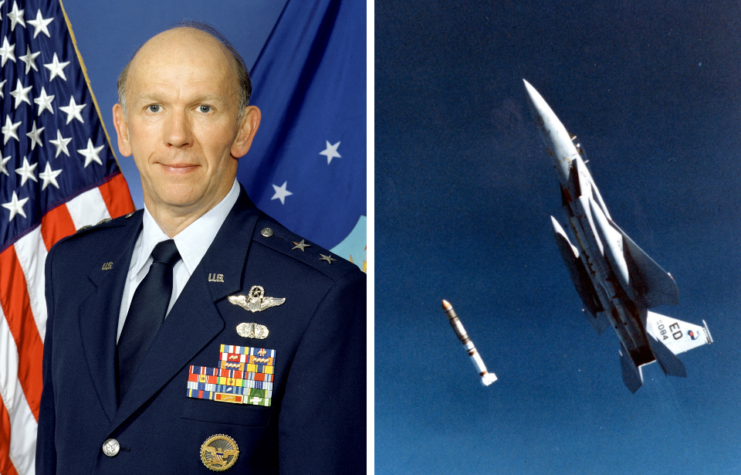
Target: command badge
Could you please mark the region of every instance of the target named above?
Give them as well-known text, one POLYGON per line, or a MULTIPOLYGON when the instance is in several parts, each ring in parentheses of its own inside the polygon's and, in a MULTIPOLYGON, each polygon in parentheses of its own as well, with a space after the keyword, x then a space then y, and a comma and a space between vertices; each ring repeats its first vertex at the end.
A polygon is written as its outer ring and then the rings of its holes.
POLYGON ((240 323, 236 328, 238 334, 245 338, 249 338, 264 339, 268 337, 269 331, 266 326, 254 323, 240 323))
POLYGON ((202 445, 200 453, 201 459, 204 465, 211 470, 216 471, 224 471, 230 468, 235 464, 239 454, 239 450, 236 441, 232 438, 223 434, 216 434, 207 439, 202 445))

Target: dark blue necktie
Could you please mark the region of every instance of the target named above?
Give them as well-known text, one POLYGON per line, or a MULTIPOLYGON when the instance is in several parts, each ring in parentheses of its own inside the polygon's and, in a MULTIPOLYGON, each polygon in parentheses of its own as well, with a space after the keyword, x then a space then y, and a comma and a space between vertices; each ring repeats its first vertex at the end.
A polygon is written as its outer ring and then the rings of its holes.
POLYGON ((158 243, 152 252, 153 262, 147 274, 135 291, 117 347, 118 363, 119 400, 123 399, 139 366, 164 320, 172 293, 173 267, 179 260, 180 256, 174 241, 169 240, 158 243))

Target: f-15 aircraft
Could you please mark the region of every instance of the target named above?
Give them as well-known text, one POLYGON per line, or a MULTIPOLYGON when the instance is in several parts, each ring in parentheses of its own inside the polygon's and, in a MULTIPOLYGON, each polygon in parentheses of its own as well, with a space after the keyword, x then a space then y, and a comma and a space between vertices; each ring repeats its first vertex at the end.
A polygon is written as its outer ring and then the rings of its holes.
POLYGON ((656 361, 667 375, 686 377, 685 367, 676 355, 713 341, 706 322, 702 327, 650 311, 655 307, 669 304, 678 305, 678 290, 674 279, 655 262, 613 221, 600 193, 586 167, 583 149, 567 131, 544 99, 528 82, 524 81, 534 116, 547 152, 556 168, 561 186, 561 201, 572 240, 556 219, 550 216, 558 248, 566 264, 577 291, 584 304, 584 314, 600 335, 609 325, 614 328, 621 343, 620 354, 623 382, 633 394, 643 385, 642 367, 656 361))

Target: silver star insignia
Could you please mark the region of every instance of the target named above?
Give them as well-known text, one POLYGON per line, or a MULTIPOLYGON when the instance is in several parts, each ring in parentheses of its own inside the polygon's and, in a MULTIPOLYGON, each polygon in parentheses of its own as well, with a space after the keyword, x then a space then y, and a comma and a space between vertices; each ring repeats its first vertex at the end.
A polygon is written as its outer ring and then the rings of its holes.
POLYGON ((326 261, 327 262, 331 265, 334 260, 335 262, 338 260, 334 259, 331 255, 326 256, 322 254, 320 254, 320 260, 326 261))
POLYGON ((296 246, 291 249, 294 250, 298 249, 301 250, 303 252, 305 252, 305 248, 310 247, 311 247, 309 244, 305 243, 305 241, 303 238, 300 243, 294 242, 293 242, 295 245, 296 246))
POLYGON ((268 308, 281 305, 285 302, 285 298, 264 297, 264 288, 261 286, 252 286, 247 296, 243 295, 237 295, 229 296, 228 299, 230 303, 237 305, 253 313, 262 311, 268 308))

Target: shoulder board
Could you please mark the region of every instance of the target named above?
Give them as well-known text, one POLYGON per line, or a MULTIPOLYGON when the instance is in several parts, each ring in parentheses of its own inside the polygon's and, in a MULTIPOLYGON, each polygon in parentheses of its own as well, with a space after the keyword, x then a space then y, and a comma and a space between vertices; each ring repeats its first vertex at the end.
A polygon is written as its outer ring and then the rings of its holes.
POLYGON ((128 223, 124 221, 138 214, 141 214, 142 210, 138 210, 133 212, 132 212, 114 219, 109 218, 105 218, 97 223, 93 225, 86 225, 79 228, 72 236, 84 235, 94 230, 102 229, 110 227, 120 226, 128 223))
POLYGON ((293 233, 272 219, 261 217, 258 221, 253 236, 253 240, 306 264, 318 270, 331 278, 336 279, 353 270, 360 272, 359 268, 354 264, 332 253, 324 248, 293 233))

